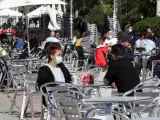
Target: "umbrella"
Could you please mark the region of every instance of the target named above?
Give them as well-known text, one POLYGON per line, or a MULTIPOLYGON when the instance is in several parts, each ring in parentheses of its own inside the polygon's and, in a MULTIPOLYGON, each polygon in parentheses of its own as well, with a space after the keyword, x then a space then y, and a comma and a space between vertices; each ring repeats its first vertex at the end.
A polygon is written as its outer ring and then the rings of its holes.
POLYGON ((51 4, 61 4, 65 5, 66 3, 62 1, 58 0, 13 0, 15 1, 9 0, 3 0, 1 1, 0 2, 0 9, 9 8, 17 7, 21 6, 36 5, 41 5, 46 4, 44 5, 51 4))
POLYGON ((9 16, 9 17, 22 16, 22 13, 9 9, 3 9, 1 10, 0 11, 0 16, 3 17, 9 16))
MULTIPOLYGON (((13 0, 15 1, 11 0, 3 0, 1 1, 0 2, 0 9, 7 8, 17 7, 22 6, 37 5, 41 5, 46 4, 44 5, 51 4, 64 4, 62 5, 67 4, 65 2, 58 0, 13 0)), ((29 55, 30 57, 30 51, 29 38, 27 37, 28 45, 28 49, 29 55)), ((26 22, 27 20, 26 24, 27 36, 30 36, 28 34, 28 17, 27 19, 26 22)), ((22 118, 22 114, 21 117, 19 118, 22 118)))
POLYGON ((47 12, 47 8, 43 6, 42 6, 38 8, 27 14, 27 16, 30 18, 34 18, 42 16, 41 15, 46 13, 47 12))

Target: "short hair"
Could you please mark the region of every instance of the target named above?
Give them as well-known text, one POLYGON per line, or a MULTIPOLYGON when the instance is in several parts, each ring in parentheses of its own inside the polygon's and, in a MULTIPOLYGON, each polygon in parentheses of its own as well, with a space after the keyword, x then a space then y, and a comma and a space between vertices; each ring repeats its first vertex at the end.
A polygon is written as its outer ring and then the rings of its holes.
POLYGON ((124 57, 125 53, 125 51, 123 45, 119 44, 115 44, 117 45, 112 46, 111 50, 111 54, 112 54, 118 57, 124 57))
POLYGON ((130 25, 126 28, 129 29, 127 28, 131 27, 134 28, 132 27, 134 26, 130 25))
POLYGON ((61 50, 61 47, 56 45, 50 45, 52 46, 48 47, 47 53, 48 57, 48 61, 49 63, 52 59, 51 56, 53 53, 53 56, 56 52, 56 50, 61 50))

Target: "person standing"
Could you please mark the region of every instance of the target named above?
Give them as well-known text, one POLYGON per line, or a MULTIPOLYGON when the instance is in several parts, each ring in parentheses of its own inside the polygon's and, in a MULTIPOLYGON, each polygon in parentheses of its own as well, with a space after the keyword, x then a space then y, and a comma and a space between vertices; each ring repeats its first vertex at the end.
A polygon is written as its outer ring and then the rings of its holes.
POLYGON ((24 37, 25 27, 25 22, 23 18, 21 19, 20 20, 16 25, 16 32, 18 36, 22 36, 22 39, 24 37))

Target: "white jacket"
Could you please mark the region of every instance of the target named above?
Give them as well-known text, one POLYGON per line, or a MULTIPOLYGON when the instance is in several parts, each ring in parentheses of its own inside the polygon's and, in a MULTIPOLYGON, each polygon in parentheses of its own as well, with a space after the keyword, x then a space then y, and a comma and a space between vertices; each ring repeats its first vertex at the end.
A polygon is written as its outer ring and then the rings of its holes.
POLYGON ((116 42, 118 41, 117 38, 113 38, 110 40, 106 39, 105 42, 105 44, 108 44, 108 46, 112 46, 118 43, 116 42))
POLYGON ((140 46, 138 47, 142 47, 146 49, 146 52, 150 52, 152 49, 156 48, 156 46, 154 42, 152 40, 148 39, 145 39, 140 41, 140 46))

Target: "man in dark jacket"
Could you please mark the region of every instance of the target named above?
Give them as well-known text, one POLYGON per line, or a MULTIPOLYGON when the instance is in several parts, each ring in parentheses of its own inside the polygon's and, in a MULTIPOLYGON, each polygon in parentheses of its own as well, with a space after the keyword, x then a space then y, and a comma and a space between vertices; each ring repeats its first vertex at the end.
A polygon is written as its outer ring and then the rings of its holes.
POLYGON ((114 61, 109 65, 108 70, 106 74, 104 80, 104 82, 106 85, 108 81, 109 83, 113 88, 117 88, 119 93, 124 93, 132 89, 141 82, 140 81, 140 80, 135 68, 134 69, 133 63, 128 60, 124 58, 125 50, 123 46, 124 45, 119 44, 112 46, 111 54, 114 61))
POLYGON ((15 34, 22 36, 24 36, 25 28, 25 23, 23 18, 21 19, 20 19, 18 23, 16 25, 16 31, 17 33, 15 34))
MULTIPOLYGON (((133 46, 132 42, 133 42, 131 37, 129 36, 124 36, 122 37, 121 38, 121 43, 124 47, 125 53, 124 57, 128 60, 133 62, 135 57, 134 52, 132 49, 132 44, 133 46)), ((140 74, 142 68, 142 64, 140 63, 135 63, 135 67, 138 75, 140 74)))
POLYGON ((134 53, 133 53, 131 44, 132 38, 129 36, 124 36, 122 37, 121 38, 121 43, 124 47, 125 51, 125 58, 131 61, 134 61, 134 53))

